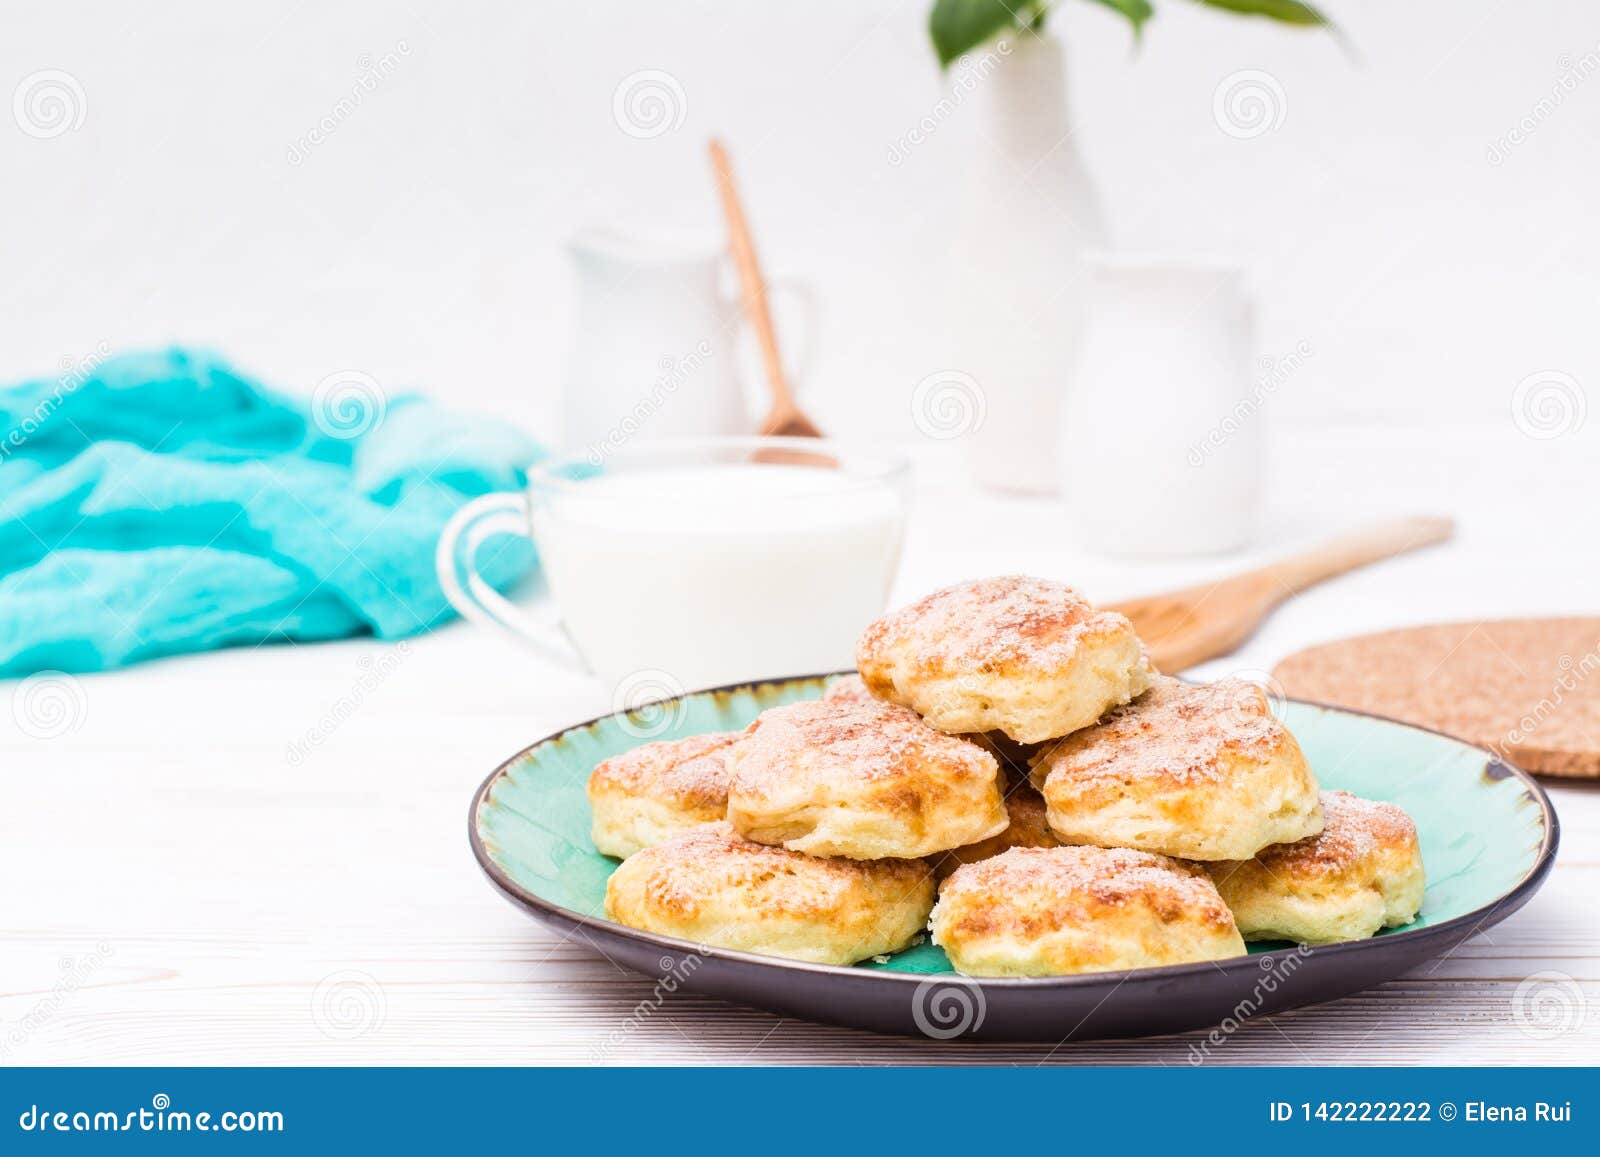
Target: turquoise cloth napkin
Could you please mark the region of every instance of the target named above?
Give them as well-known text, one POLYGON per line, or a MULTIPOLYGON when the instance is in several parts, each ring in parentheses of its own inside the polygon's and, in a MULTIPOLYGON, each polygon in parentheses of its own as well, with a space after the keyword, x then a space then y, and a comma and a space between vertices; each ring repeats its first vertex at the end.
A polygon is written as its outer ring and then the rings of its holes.
MULTIPOLYGON (((521 487, 524 467, 541 456, 538 446, 501 422, 449 414, 417 396, 384 397, 370 378, 351 375, 308 400, 280 395, 203 352, 175 351, 113 357, 49 378, 0 389, 0 677, 44 670, 95 671, 167 654, 268 641, 308 641, 363 634, 393 639, 429 629, 451 614, 434 574, 434 547, 445 520, 471 496, 521 487)), ((532 544, 500 538, 480 552, 479 565, 487 580, 503 588, 533 564, 532 544)))

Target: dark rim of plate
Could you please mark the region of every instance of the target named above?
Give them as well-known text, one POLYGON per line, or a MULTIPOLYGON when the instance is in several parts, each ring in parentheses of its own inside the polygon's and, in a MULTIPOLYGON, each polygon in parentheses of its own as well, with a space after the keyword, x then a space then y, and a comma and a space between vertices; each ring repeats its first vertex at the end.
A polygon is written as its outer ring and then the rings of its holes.
MULTIPOLYGON (((1113 978, 1173 978, 1216 971, 1261 970, 1260 962, 1280 949, 1223 960, 1055 977, 996 978, 963 976, 955 973, 919 973, 819 964, 716 947, 637 929, 568 909, 538 896, 515 881, 491 856, 478 830, 478 813, 497 780, 539 747, 627 712, 608 713, 565 727, 530 744, 497 766, 475 791, 468 812, 468 836, 474 857, 491 882, 511 900, 575 929, 625 937, 655 946, 663 952, 869 982, 917 986, 930 980, 1013 988, 1092 987, 1113 978)), ((1522 905, 1551 870, 1559 843, 1559 821, 1546 791, 1530 773, 1463 739, 1435 729, 1376 714, 1308 700, 1285 698, 1285 702, 1366 718, 1435 735, 1480 754, 1492 779, 1514 776, 1541 812, 1543 835, 1536 860, 1518 883, 1486 905, 1439 924, 1415 929, 1398 929, 1373 938, 1320 945, 1292 945, 1281 950, 1326 956, 1365 951, 1394 940, 1416 946, 1421 940, 1460 940, 1522 905)), ((761 687, 823 681, 856 673, 844 671, 744 681, 686 692, 663 701, 672 702, 697 695, 751 691, 761 687)))

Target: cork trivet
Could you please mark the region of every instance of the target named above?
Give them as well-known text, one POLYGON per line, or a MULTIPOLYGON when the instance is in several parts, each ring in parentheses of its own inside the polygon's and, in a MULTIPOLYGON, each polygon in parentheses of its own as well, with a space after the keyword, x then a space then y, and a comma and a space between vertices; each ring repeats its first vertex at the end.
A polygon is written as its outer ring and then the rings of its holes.
POLYGON ((1562 618, 1453 623, 1397 630, 1332 642, 1295 653, 1278 664, 1273 673, 1286 695, 1383 715, 1450 733, 1495 751, 1510 762, 1531 771, 1560 776, 1600 777, 1600 618, 1562 618))

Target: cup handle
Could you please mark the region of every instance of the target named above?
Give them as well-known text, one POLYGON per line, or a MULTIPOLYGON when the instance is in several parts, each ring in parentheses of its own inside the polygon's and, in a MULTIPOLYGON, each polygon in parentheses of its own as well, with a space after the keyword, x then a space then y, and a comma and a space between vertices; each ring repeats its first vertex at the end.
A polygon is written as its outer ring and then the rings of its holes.
POLYGON ((477 572, 475 558, 484 541, 501 534, 525 537, 529 536, 530 512, 527 496, 509 492, 484 495, 465 504, 449 519, 438 540, 435 558, 437 576, 446 599, 467 621, 495 626, 527 642, 547 656, 583 670, 586 665, 551 613, 537 618, 501 595, 477 572))

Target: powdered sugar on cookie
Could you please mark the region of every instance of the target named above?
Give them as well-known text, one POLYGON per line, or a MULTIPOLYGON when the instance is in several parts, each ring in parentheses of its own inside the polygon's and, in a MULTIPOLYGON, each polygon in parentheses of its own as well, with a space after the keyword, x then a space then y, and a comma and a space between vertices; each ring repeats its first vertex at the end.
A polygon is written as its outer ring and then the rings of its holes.
POLYGON ((1265 694, 1258 685, 1239 679, 1224 679, 1211 684, 1191 685, 1169 677, 1158 677, 1141 697, 1108 713, 1099 723, 1048 747, 1032 760, 1036 783, 1055 770, 1078 780, 1100 777, 1134 780, 1157 778, 1170 782, 1195 783, 1225 779, 1229 770, 1223 753, 1229 750, 1245 756, 1269 753, 1285 742, 1288 733, 1272 714, 1265 694))
POLYGON ((887 648, 904 649, 904 660, 910 667, 986 671, 1011 665, 1048 669, 1073 660, 1086 636, 1132 629, 1124 616, 1097 609, 1070 586, 1016 574, 948 586, 873 623, 858 642, 858 656, 873 656, 887 648))

